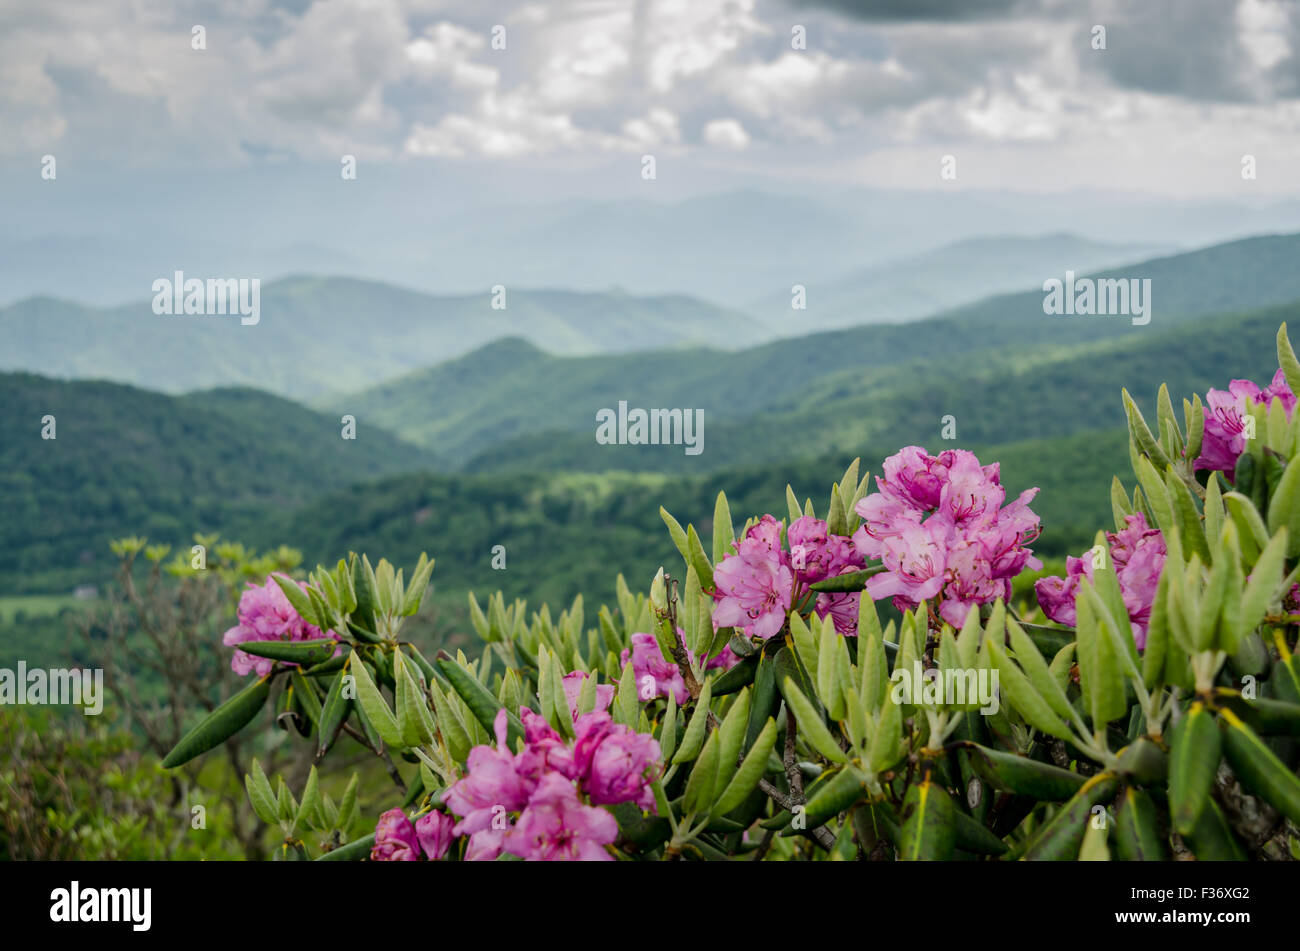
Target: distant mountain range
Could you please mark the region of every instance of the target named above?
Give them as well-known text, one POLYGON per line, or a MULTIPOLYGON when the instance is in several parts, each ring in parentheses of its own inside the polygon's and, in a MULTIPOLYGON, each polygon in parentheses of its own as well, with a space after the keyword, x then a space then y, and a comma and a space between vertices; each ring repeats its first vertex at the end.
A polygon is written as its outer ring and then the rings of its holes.
MULTIPOLYGON (((367 419, 435 452, 447 467, 474 469, 525 467, 686 471, 785 457, 793 451, 823 452, 877 439, 922 441, 937 433, 941 415, 957 414, 961 437, 998 442, 1069 432, 1076 427, 1060 414, 1096 416, 1098 426, 1120 421, 1114 414, 1119 385, 1135 386, 1150 373, 1192 386, 1214 381, 1218 372, 1241 373, 1272 357, 1268 341, 1237 332, 1245 314, 1300 301, 1300 234, 1254 238, 1102 272, 1101 276, 1150 278, 1153 302, 1151 324, 1137 327, 1125 316, 1051 316, 1044 313, 1042 290, 998 296, 911 324, 868 326, 814 334, 731 353, 694 349, 592 357, 558 357, 518 340, 501 341, 453 361, 321 405, 367 419), (594 438, 596 412, 622 401, 641 408, 703 408, 707 419, 704 455, 688 458, 678 447, 597 445, 594 438), (1074 405, 1079 392, 1105 401, 1074 405), (1081 392, 1052 382, 1068 378, 1081 392)), ((1285 319, 1286 310, 1260 316, 1259 326, 1285 319)))
MULTIPOLYGON (((103 378, 172 393, 217 386, 253 386, 297 399, 318 399, 326 394, 352 391, 456 358, 504 337, 516 336, 555 356, 620 354, 703 346, 731 350, 755 346, 772 339, 883 321, 898 323, 1010 288, 1039 287, 1047 276, 1138 257, 1146 246, 1100 244, 1065 234, 1036 238, 981 238, 818 284, 807 276, 808 309, 792 311, 788 292, 741 309, 730 309, 684 294, 638 295, 616 290, 597 292, 535 289, 503 283, 501 296, 488 284, 477 294, 437 295, 356 278, 288 277, 262 284, 259 322, 245 327, 234 317, 157 315, 150 297, 112 308, 91 307, 56 298, 37 296, 0 309, 0 370, 27 371, 67 378, 103 378)), ((691 244, 702 233, 703 222, 654 257, 661 264, 674 254, 706 254, 691 244)), ((240 275, 241 271, 189 271, 184 277, 216 278, 240 275)), ((605 246, 613 254, 628 253, 610 234, 605 246)), ((531 246, 546 246, 545 234, 533 234, 531 246)), ((599 217, 593 212, 589 230, 600 232, 599 217)), ((692 205, 693 212, 708 213, 709 205, 692 205)), ((172 279, 170 266, 154 275, 172 279)), ((768 276, 779 273, 769 261, 768 276)))
MULTIPOLYGON (((828 331, 730 352, 692 347, 581 356, 551 354, 518 337, 498 339, 449 361, 339 397, 319 383, 314 410, 249 387, 167 395, 112 383, 56 380, 24 373, 0 374, 0 489, 6 508, 0 527, 0 591, 64 591, 109 571, 108 538, 129 533, 183 546, 195 531, 216 531, 260 545, 300 545, 313 562, 359 546, 407 557, 424 549, 453 555, 438 573, 442 583, 563 593, 621 566, 638 571, 668 556, 655 514, 661 501, 697 522, 706 521, 717 488, 737 497, 737 511, 782 511, 784 480, 816 498, 855 454, 871 467, 902 445, 962 446, 1001 461, 1009 490, 1040 485, 1045 552, 1072 552, 1109 519, 1109 475, 1128 468, 1119 391, 1125 385, 1149 409, 1160 381, 1168 381, 1175 399, 1242 377, 1264 381, 1274 370, 1273 335, 1283 319, 1300 327, 1300 235, 1255 238, 1148 261, 1103 273, 1152 280, 1151 324, 1135 327, 1127 317, 1057 317, 1044 314, 1042 291, 998 296, 917 322, 828 331), (593 437, 597 410, 620 403, 646 408, 705 409, 704 453, 690 457, 678 446, 599 445, 593 437), (513 571, 499 576, 483 565, 497 542, 514 552, 513 571), (39 438, 44 415, 57 417, 57 441, 39 438), (946 444, 940 434, 944 416, 954 416, 958 438, 946 444), (356 418, 356 441, 339 436, 345 413, 356 418)), ((214 367, 281 381, 310 360, 313 379, 358 380, 377 359, 361 316, 371 285, 301 280, 274 289, 273 301, 284 315, 283 337, 239 338, 275 325, 233 326, 206 357, 214 367), (330 290, 335 294, 328 327, 357 353, 351 365, 323 343, 318 350, 289 333, 330 290)), ((195 344, 179 330, 142 341, 127 323, 77 324, 86 314, 59 314, 54 301, 36 316, 52 320, 33 358, 114 359, 159 371, 174 361, 172 380, 183 386, 195 344)), ((374 320, 390 361, 400 362, 402 334, 453 334, 452 327, 419 328, 420 318, 401 310, 424 297, 388 298, 404 318, 374 320)), ((569 319, 598 321, 570 307, 569 319)))
POLYGON ((798 336, 815 330, 838 329, 868 324, 908 322, 996 294, 1040 287, 1045 280, 1071 269, 1080 275, 1110 267, 1145 260, 1174 249, 1146 244, 1115 244, 1098 242, 1065 233, 1037 236, 979 237, 956 242, 930 252, 876 264, 830 282, 808 287, 806 311, 793 312, 789 290, 758 299, 745 309, 771 325, 787 328, 783 336, 798 336))
POLYGON ((22 370, 69 378, 103 378, 173 393, 230 384, 252 386, 300 399, 359 388, 463 354, 508 335, 520 335, 552 353, 570 355, 624 352, 691 345, 728 346, 771 338, 770 331, 744 316, 684 295, 641 297, 615 292, 600 294, 505 288, 502 308, 494 308, 489 287, 479 295, 435 296, 379 283, 343 278, 286 278, 261 287, 260 322, 245 327, 236 316, 156 316, 149 300, 110 309, 92 308, 49 298, 33 298, 0 310, 0 370, 22 370))

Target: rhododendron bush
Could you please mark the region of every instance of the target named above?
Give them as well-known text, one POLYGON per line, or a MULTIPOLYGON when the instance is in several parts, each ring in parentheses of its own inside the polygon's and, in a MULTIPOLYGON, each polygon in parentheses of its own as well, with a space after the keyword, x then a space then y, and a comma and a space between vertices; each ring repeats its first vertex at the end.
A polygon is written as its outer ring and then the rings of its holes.
POLYGON ((339 804, 322 793, 314 767, 299 798, 255 763, 246 787, 257 814, 284 834, 277 857, 416 861, 553 860, 1280 858, 1296 847, 1300 810, 1300 663, 1295 656, 1300 590, 1300 416, 1294 413, 1300 370, 1283 326, 1277 337, 1278 372, 1264 388, 1240 379, 1183 402, 1181 415, 1161 386, 1153 428, 1125 391, 1133 475, 1110 486, 1114 523, 1057 575, 1012 587, 1022 572, 1038 570, 1036 488, 1009 495, 998 463, 959 449, 901 448, 872 480, 853 461, 822 509, 788 491, 786 513, 755 513, 739 526, 719 493, 708 535, 660 510, 680 559, 636 592, 619 576, 615 603, 589 615, 580 596, 558 616, 495 596, 468 602, 482 651, 426 657, 402 636, 403 621, 418 609, 435 565, 423 555, 410 575, 355 553, 299 582, 279 573, 248 587, 225 642, 248 685, 183 738, 164 765, 186 763, 252 722, 274 690, 323 764, 344 730, 382 758, 418 764, 413 784, 364 821, 372 834, 344 841, 358 805, 356 776, 339 804))

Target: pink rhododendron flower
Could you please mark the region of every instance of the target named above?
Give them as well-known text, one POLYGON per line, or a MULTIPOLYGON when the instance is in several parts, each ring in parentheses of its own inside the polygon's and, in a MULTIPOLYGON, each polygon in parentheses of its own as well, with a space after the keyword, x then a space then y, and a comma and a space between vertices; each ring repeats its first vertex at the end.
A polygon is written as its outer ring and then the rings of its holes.
MULTIPOLYGON (((1149 528, 1141 512, 1126 516, 1126 528, 1119 533, 1107 533, 1107 542, 1128 613, 1133 635, 1139 649, 1144 649, 1152 605, 1167 552, 1163 535, 1159 529, 1149 528)), ((1047 577, 1036 582, 1035 589, 1039 603, 1047 617, 1058 623, 1073 627, 1077 624, 1076 597, 1081 578, 1094 578, 1091 555, 1080 558, 1068 557, 1066 577, 1047 577)))
POLYGON ((572 783, 555 772, 544 777, 515 825, 504 834, 504 846, 506 850, 527 860, 542 861, 611 861, 612 857, 602 846, 616 840, 618 832, 617 822, 610 813, 601 808, 585 805, 580 799, 572 783))
MULTIPOLYGON (((272 576, 262 585, 249 584, 241 596, 237 612, 238 623, 226 631, 223 637, 223 645, 232 646, 251 641, 299 641, 329 637, 339 640, 338 635, 332 631, 323 634, 317 627, 306 622, 294 609, 272 576)), ((231 661, 231 669, 242 676, 254 671, 259 677, 269 674, 275 662, 269 658, 255 656, 241 650, 236 650, 231 661)), ((307 586, 303 581, 297 583, 305 590, 307 586)))
POLYGON ((433 861, 443 858, 448 852, 455 837, 454 832, 455 820, 443 812, 433 811, 419 818, 415 823, 415 832, 420 848, 426 859, 433 861))
POLYGON ((644 809, 653 809, 655 804, 650 784, 658 775, 661 752, 658 742, 650 734, 641 734, 614 722, 607 713, 590 713, 579 717, 575 725, 576 736, 573 755, 581 786, 587 793, 591 803, 598 805, 632 802, 644 809))
POLYGON ((631 650, 625 649, 621 652, 620 663, 625 666, 631 660, 638 697, 645 702, 659 696, 675 695, 678 705, 685 703, 690 695, 684 679, 676 663, 671 662, 665 658, 655 637, 648 633, 634 633, 631 637, 631 650))
POLYGON ((401 808, 393 808, 380 815, 375 831, 375 837, 370 856, 373 861, 414 861, 419 858, 420 848, 416 830, 401 808))
POLYGON ((780 548, 780 522, 765 514, 735 545, 736 553, 723 559, 714 571, 715 603, 713 622, 715 627, 738 627, 747 635, 767 639, 779 632, 784 625, 793 594, 794 578, 786 553, 780 548))
MULTIPOLYGON (((636 633, 631 636, 631 650, 624 648, 620 655, 620 665, 625 666, 631 659, 638 696, 644 702, 658 696, 666 697, 671 693, 676 696, 678 704, 684 704, 690 696, 685 681, 676 663, 665 659, 654 636, 647 633, 636 633)), ((704 669, 729 669, 741 659, 725 644, 722 650, 704 663, 704 669)), ((677 631, 678 641, 686 648, 684 631, 679 627, 677 631)), ((606 703, 598 709, 607 709, 610 704, 606 703)))
POLYGON ((1262 390, 1251 381, 1237 379, 1231 381, 1227 391, 1211 389, 1207 392, 1201 452, 1193 465, 1195 470, 1223 471, 1231 482, 1239 458, 1246 448, 1245 419, 1248 403, 1270 406, 1274 398, 1281 400, 1287 419, 1291 419, 1296 403, 1296 395, 1292 393, 1286 381, 1283 371, 1279 368, 1268 386, 1262 390))
MULTIPOLYGON (((998 464, 983 466, 974 454, 964 450, 948 450, 931 457, 921 447, 910 446, 886 460, 877 483, 878 491, 859 501, 854 509, 863 521, 852 540, 862 559, 878 559, 885 570, 867 580, 866 591, 874 600, 890 596, 900 611, 915 607, 923 601, 935 599, 939 615, 953 626, 962 626, 972 607, 1011 596, 1011 579, 1024 568, 1041 566, 1026 545, 1038 536, 1039 518, 1028 507, 1038 489, 1028 489, 1007 506, 998 464)), ((849 614, 846 605, 840 607, 840 616, 849 614)), ((836 616, 837 630, 843 622, 836 616)))

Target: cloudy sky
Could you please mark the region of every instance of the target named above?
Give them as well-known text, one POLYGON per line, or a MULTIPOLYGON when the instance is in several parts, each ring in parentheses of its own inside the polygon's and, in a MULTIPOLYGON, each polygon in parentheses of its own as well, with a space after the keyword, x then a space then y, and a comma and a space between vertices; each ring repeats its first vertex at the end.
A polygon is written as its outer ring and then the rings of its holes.
POLYGON ((818 278, 982 235, 1072 233, 1097 241, 1164 248, 1201 246, 1250 234, 1300 230, 1300 0, 0 0, 0 305, 38 293, 102 303, 141 300, 152 276, 182 267, 264 274, 348 274, 437 291, 474 292, 499 280, 538 286, 694 293, 729 302, 778 264, 818 278), (356 157, 357 180, 342 183, 342 157, 356 157), (652 185, 640 175, 645 154, 657 161, 652 185), (956 159, 956 181, 940 177, 945 155, 956 159), (57 179, 41 177, 43 156, 55 157, 57 179), (1254 156, 1256 178, 1242 179, 1244 155, 1254 156))
POLYGON ((30 167, 47 152, 74 163, 162 168, 327 161, 349 153, 368 163, 435 162, 486 169, 606 169, 648 153, 695 171, 892 187, 939 187, 939 156, 956 155, 960 179, 972 187, 1048 190, 1110 186, 1196 196, 1239 193, 1241 154, 1258 156, 1257 193, 1300 192, 1300 4, 1297 0, 502 0, 181 0, 0 0, 0 163, 30 167), (206 50, 190 48, 195 24, 206 29, 206 50), (1092 48, 1097 25, 1106 28, 1106 49, 1092 48), (791 47, 796 26, 806 34, 806 49, 791 47), (493 48, 496 27, 503 28, 505 49, 493 48))

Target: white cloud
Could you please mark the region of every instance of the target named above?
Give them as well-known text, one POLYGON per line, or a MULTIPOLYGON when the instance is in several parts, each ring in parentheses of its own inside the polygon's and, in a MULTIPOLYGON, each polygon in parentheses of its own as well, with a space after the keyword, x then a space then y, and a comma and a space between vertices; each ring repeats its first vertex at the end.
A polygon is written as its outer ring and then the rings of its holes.
POLYGON ((705 125, 703 132, 704 141, 710 145, 723 148, 739 150, 744 149, 750 144, 750 137, 740 122, 731 118, 725 119, 712 120, 705 125))

